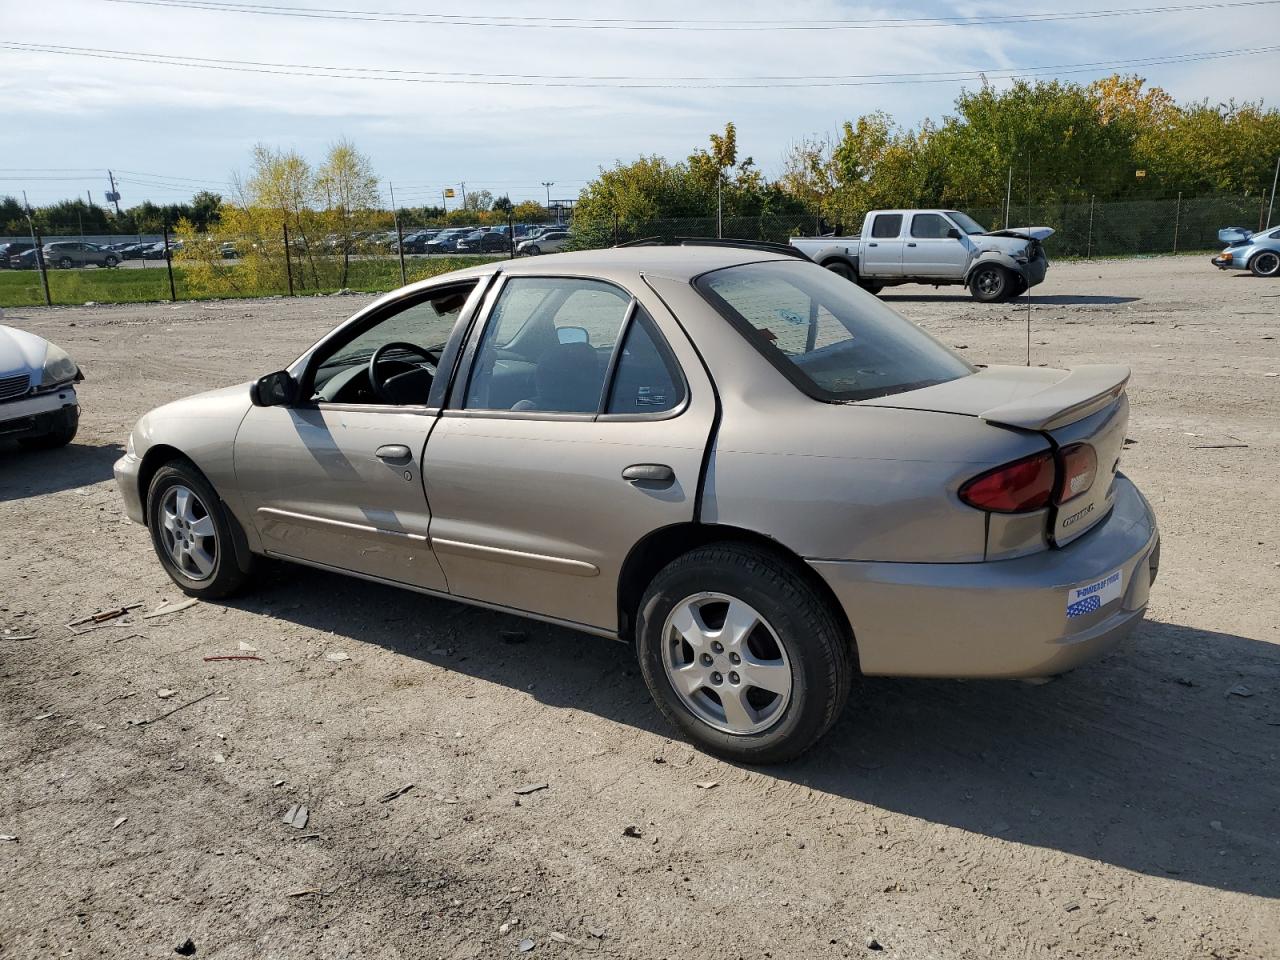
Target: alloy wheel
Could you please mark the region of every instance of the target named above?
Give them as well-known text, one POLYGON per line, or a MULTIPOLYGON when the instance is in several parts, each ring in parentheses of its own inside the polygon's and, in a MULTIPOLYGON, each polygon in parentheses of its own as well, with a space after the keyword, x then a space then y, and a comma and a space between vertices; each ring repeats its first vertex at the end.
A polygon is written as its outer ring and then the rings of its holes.
POLYGON ((1268 251, 1260 254, 1256 257, 1253 265, 1255 273, 1259 276, 1268 277, 1275 275, 1280 272, 1280 254, 1274 253, 1268 251))
POLYGON ((205 580, 214 573, 217 555, 217 539, 215 525, 207 507, 191 489, 179 484, 171 487, 164 493, 159 512, 161 542, 170 560, 183 575, 193 581, 205 580))
POLYGON ((990 296, 999 294, 1003 288, 1003 277, 997 269, 988 269, 980 272, 976 279, 976 284, 980 292, 985 295, 990 296))
POLYGON ((704 723, 720 731, 738 735, 758 734, 779 722, 791 698, 793 676, 787 653, 775 630, 753 607, 741 600, 722 593, 707 592, 691 595, 675 605, 663 626, 663 664, 670 683, 683 704, 704 723))

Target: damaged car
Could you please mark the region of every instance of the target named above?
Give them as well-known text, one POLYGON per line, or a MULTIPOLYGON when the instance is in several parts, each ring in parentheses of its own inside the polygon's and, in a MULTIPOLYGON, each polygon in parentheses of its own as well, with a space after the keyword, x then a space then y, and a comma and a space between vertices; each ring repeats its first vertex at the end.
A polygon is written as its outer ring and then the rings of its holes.
POLYGON ((37 335, 0 324, 0 440, 16 440, 22 447, 44 449, 66 446, 76 436, 80 413, 75 385, 83 380, 82 372, 65 350, 37 335))
POLYGON ((137 421, 115 473, 127 515, 147 528, 159 563, 184 593, 211 600, 249 586, 266 556, 544 621, 632 646, 652 697, 672 725, 701 748, 742 762, 776 762, 799 755, 837 722, 856 675, 1021 678, 1058 674, 1104 654, 1141 621, 1159 562, 1159 532, 1148 502, 1119 468, 1129 415, 1127 366, 1110 364, 1061 369, 973 365, 870 295, 784 246, 707 241, 697 245, 616 248, 492 262, 409 285, 372 302, 275 373, 160 406, 137 421))
POLYGON ((1256 233, 1242 227, 1229 227, 1219 231, 1219 240, 1228 246, 1210 261, 1221 270, 1247 270, 1257 277, 1270 278, 1280 276, 1280 226, 1256 233))
POLYGON ((963 212, 943 209, 875 210, 865 216, 860 236, 792 237, 790 244, 814 262, 876 294, 884 287, 910 283, 967 286, 976 301, 998 302, 1015 297, 1043 281, 1049 264, 1042 244, 1056 231, 1046 226, 1016 227, 990 231, 963 212))

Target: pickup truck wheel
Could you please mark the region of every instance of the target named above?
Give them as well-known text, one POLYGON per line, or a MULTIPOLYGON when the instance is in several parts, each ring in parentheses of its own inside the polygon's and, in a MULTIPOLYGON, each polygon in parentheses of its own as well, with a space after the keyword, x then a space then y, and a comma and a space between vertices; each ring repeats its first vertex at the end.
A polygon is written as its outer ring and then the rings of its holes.
POLYGON ((839 276, 851 282, 857 282, 857 277, 855 272, 851 265, 844 261, 840 260, 831 260, 822 264, 826 269, 839 276))
POLYGON ((637 657, 646 683, 662 715, 700 748, 737 762, 775 763, 793 759, 813 745, 837 720, 848 698, 854 670, 852 646, 829 603, 785 559, 755 547, 734 543, 719 543, 697 548, 678 558, 657 574, 641 601, 636 630, 637 657))
POLYGON ((1014 289, 1014 279, 1011 272, 998 264, 988 264, 977 267, 971 276, 969 284, 972 296, 977 301, 987 303, 999 302, 1008 298, 1014 289))
POLYGON ((884 287, 884 284, 866 280, 858 280, 858 285, 864 290, 873 295, 879 294, 884 287))
POLYGON ((1280 253, 1269 251, 1263 251, 1256 255, 1250 263, 1250 270, 1255 276, 1266 278, 1280 276, 1280 253))

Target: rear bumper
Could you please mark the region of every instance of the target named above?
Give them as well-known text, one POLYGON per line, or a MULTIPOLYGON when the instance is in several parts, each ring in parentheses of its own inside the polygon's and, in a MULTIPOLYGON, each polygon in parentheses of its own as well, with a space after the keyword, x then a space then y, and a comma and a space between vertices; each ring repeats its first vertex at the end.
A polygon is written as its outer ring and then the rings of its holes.
POLYGON ((1040 677, 1061 673, 1104 653, 1126 636, 1143 617, 1158 558, 1159 532, 1149 505, 1129 480, 1119 475, 1114 506, 1109 518, 1068 546, 1020 558, 994 562, 942 564, 810 561, 811 567, 828 583, 846 612, 856 638, 861 669, 865 674, 963 678, 1040 677), (1069 593, 1120 571, 1120 595, 1106 600, 1095 610, 1068 616, 1069 593))
POLYGON ((1248 269, 1243 259, 1237 260, 1233 257, 1227 257, 1223 255, 1219 255, 1211 258, 1211 263, 1216 267, 1222 270, 1241 270, 1248 269))

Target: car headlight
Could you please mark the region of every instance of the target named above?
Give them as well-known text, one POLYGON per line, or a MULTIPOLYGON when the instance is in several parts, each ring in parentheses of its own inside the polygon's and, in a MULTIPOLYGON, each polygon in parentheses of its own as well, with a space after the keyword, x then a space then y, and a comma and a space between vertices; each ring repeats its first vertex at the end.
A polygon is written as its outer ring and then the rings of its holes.
POLYGON ((76 376, 78 369, 75 363, 67 353, 59 347, 53 344, 49 344, 41 373, 40 386, 46 387, 72 380, 76 376))

